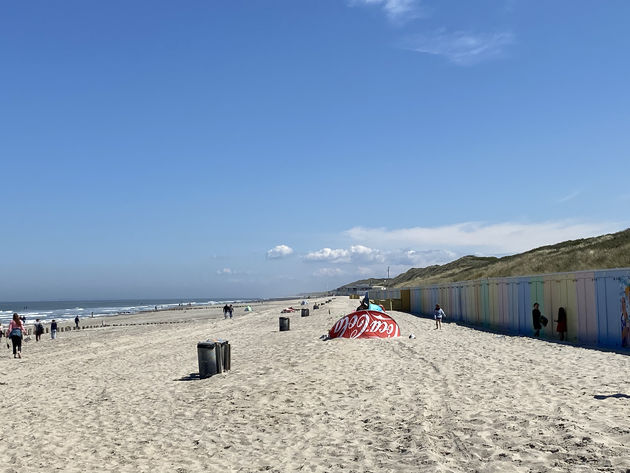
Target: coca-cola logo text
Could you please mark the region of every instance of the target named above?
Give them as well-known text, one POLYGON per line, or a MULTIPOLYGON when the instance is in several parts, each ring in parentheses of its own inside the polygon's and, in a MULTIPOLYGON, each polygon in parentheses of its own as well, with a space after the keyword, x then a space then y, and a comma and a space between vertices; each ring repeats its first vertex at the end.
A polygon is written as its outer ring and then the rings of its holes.
POLYGON ((343 317, 335 323, 329 332, 329 338, 387 338, 400 336, 400 331, 396 322, 389 315, 379 312, 366 310, 354 312, 343 317))

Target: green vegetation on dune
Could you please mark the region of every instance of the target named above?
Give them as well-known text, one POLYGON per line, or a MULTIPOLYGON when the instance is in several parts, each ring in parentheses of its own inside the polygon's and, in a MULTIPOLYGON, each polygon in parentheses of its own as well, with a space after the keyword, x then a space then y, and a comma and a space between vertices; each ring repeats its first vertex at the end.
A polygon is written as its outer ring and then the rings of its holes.
MULTIPOLYGON (((630 267, 630 229, 619 232, 586 239, 572 240, 538 248, 519 254, 502 257, 485 257, 467 256, 443 265, 435 265, 423 268, 414 268, 390 280, 387 285, 392 288, 411 287, 433 284, 480 279, 492 277, 506 277, 586 270, 595 270, 630 267)), ((379 281, 373 284, 382 284, 381 280, 370 279, 359 281, 363 283, 379 281)), ((345 286, 353 286, 359 282, 355 282, 345 286)))

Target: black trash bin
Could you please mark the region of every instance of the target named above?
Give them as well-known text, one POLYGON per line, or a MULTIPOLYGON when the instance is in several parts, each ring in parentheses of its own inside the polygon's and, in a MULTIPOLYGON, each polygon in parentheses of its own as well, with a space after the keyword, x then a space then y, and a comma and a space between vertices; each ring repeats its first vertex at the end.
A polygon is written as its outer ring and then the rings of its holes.
POLYGON ((218 373, 216 343, 209 341, 204 342, 198 342, 197 346, 199 371, 200 378, 206 378, 218 373))
POLYGON ((304 317, 309 316, 309 309, 307 308, 302 308, 301 311, 301 317, 304 317))
POLYGON ((290 319, 287 317, 280 317, 279 320, 279 331, 289 331, 290 329, 290 319))
POLYGON ((200 378, 206 378, 211 376, 231 369, 231 348, 228 341, 222 340, 208 340, 204 342, 198 342, 197 346, 198 354, 199 372, 200 378))

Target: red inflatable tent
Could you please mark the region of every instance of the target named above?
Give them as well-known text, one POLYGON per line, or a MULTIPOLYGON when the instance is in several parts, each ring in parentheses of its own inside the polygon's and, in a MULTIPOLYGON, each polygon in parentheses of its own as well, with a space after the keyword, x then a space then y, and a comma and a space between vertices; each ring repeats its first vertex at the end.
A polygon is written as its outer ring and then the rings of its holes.
POLYGON ((382 312, 370 310, 361 310, 349 314, 338 320, 329 332, 329 338, 385 338, 400 337, 400 331, 396 321, 386 314, 382 312))

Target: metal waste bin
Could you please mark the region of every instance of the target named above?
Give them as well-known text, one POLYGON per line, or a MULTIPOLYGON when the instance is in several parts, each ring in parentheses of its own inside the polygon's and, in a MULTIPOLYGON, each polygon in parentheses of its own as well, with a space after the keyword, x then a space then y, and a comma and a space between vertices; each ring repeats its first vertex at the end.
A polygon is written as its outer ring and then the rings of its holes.
POLYGON ((216 343, 209 341, 204 342, 198 342, 197 346, 198 356, 199 374, 200 378, 206 378, 218 373, 217 362, 217 356, 216 343))
POLYGON ((304 317, 309 316, 309 309, 307 308, 302 308, 301 311, 301 317, 304 317))
POLYGON ((208 340, 204 342, 198 342, 197 346, 198 354, 199 374, 201 378, 206 378, 211 376, 231 369, 231 348, 228 341, 219 339, 220 340, 208 340))
POLYGON ((279 320, 279 331, 289 331, 290 329, 290 319, 287 317, 280 317, 279 320))
POLYGON ((229 371, 231 367, 231 348, 228 342, 223 340, 216 340, 215 344, 217 371, 218 373, 222 373, 224 371, 229 371))
POLYGON ((216 343, 221 353, 222 362, 221 365, 223 371, 229 371, 231 368, 231 347, 228 341, 220 341, 216 343))

